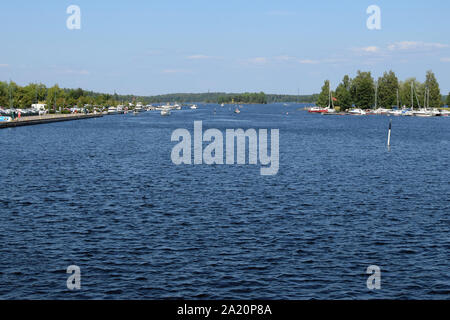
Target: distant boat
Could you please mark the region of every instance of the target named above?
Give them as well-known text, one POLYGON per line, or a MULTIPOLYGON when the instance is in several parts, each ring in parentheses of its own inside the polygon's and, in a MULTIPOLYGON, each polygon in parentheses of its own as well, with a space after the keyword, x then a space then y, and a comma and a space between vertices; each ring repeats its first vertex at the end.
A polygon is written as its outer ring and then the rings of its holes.
POLYGON ((194 109, 193 110, 197 109, 197 104, 196 106, 195 104, 191 106, 190 109, 194 109))
POLYGON ((372 112, 377 115, 384 115, 389 113, 391 111, 388 109, 382 108, 378 108, 372 112))
POLYGON ((110 107, 109 107, 107 112, 108 112, 109 115, 117 114, 118 112, 117 113, 117 108, 112 106, 110 107))
MULTIPOLYGON (((332 97, 331 87, 331 83, 329 86, 329 103, 327 107, 326 108, 318 107, 319 106, 312 107, 307 111, 310 113, 322 113, 320 114, 327 113, 336 113, 336 111, 334 107, 334 102, 335 98, 332 97)), ((286 106, 288 105, 286 104, 285 104, 286 106)))
POLYGON ((161 116, 169 116, 171 113, 169 109, 164 109, 166 110, 161 110, 161 116))
POLYGON ((316 106, 313 107, 309 108, 308 112, 311 113, 326 113, 328 109, 316 106))
POLYGON ((348 112, 352 115, 366 115, 367 113, 363 110, 359 108, 356 108, 351 110, 348 112))
POLYGON ((434 115, 429 111, 425 109, 420 109, 416 111, 414 111, 414 116, 419 117, 433 117, 434 115))
POLYGON ((223 103, 219 106, 224 107, 226 105, 223 103))
POLYGON ((390 115, 397 116, 402 116, 404 112, 404 111, 400 109, 395 109, 397 110, 390 110, 389 113, 390 115))
POLYGON ((448 110, 441 110, 440 112, 440 116, 444 116, 445 117, 450 116, 450 111, 448 110))
POLYGON ((240 109, 237 107, 234 112, 234 113, 239 114, 241 113, 240 109))
POLYGON ((12 121, 12 118, 7 116, 0 116, 0 122, 8 122, 12 121))

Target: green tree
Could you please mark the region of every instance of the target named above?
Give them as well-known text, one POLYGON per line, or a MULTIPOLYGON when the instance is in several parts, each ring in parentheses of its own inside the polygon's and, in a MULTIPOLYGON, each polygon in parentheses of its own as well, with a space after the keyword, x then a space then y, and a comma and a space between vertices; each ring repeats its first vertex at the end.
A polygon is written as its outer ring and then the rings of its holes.
POLYGON ((351 80, 349 76, 345 75, 342 81, 337 88, 336 91, 337 104, 340 106, 341 110, 345 110, 351 108, 352 104, 352 99, 350 91, 351 85, 351 80))
POLYGON ((425 84, 425 88, 428 90, 429 94, 428 98, 429 100, 429 106, 432 108, 438 108, 442 106, 440 88, 434 73, 431 71, 427 71, 425 84))
POLYGON ((378 83, 378 105, 384 108, 390 108, 395 105, 397 105, 397 90, 399 90, 399 82, 397 77, 392 70, 384 73, 382 77, 379 78, 378 83))
POLYGON ((330 82, 331 81, 327 80, 323 83, 325 84, 322 86, 321 92, 318 97, 316 103, 319 106, 323 108, 329 106, 329 98, 330 86, 330 82))
POLYGON ((18 91, 20 87, 14 82, 10 81, 8 85, 8 95, 7 93, 8 99, 8 104, 9 108, 18 108, 19 106, 20 101, 22 93, 18 91))
POLYGON ((352 83, 351 90, 352 99, 356 106, 360 108, 365 109, 371 108, 374 104, 375 100, 375 93, 374 80, 371 75, 371 72, 364 72, 358 71, 357 76, 353 79, 352 83))
POLYGON ((57 98, 63 98, 65 95, 64 91, 60 89, 58 85, 57 84, 47 90, 47 98, 46 102, 48 110, 54 110, 54 111, 58 110, 58 107, 57 102, 61 102, 57 100, 59 99, 57 98))
POLYGON ((9 88, 8 83, 0 81, 0 107, 7 108, 5 107, 9 106, 9 88))
POLYGON ((447 107, 450 107, 450 91, 449 94, 447 96, 446 103, 447 107))
POLYGON ((20 100, 18 101, 20 109, 21 108, 30 108, 32 104, 37 103, 38 101, 38 84, 30 84, 24 87, 23 87, 19 90, 20 94, 20 100))

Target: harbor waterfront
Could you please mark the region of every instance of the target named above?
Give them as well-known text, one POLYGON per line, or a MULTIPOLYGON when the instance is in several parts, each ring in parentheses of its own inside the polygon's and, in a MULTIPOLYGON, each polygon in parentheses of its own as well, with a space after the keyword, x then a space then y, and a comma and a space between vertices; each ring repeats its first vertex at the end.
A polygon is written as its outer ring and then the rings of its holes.
POLYGON ((54 115, 50 114, 45 115, 37 116, 22 117, 13 121, 10 118, 9 121, 0 122, 0 129, 6 128, 26 126, 59 122, 78 120, 94 118, 102 117, 104 114, 67 114, 63 115, 59 114, 54 115))
POLYGON ((234 107, 199 103, 195 109, 172 110, 171 115, 162 117, 159 110, 47 124, 0 131, 0 147, 4 161, 1 168, 0 223, 2 267, 0 271, 0 298, 8 299, 371 299, 447 299, 450 291, 448 249, 450 197, 450 118, 438 117, 423 119, 416 117, 328 117, 303 111, 307 104, 244 105, 237 114, 234 107), (223 132, 228 128, 280 129, 279 172, 273 176, 261 176, 259 167, 248 165, 215 165, 177 166, 171 162, 172 132, 179 128, 194 129, 194 121, 202 121, 205 130, 215 128, 223 132), (368 291, 366 270, 371 264, 381 267, 381 290, 368 291), (81 269, 81 290, 68 291, 66 268, 75 264, 81 269), (389 121, 392 120, 391 149, 386 146, 389 121))

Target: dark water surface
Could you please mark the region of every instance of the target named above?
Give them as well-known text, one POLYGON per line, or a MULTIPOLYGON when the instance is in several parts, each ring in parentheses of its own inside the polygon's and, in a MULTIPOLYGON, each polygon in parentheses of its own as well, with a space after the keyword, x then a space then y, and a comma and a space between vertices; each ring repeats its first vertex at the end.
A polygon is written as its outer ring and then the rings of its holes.
POLYGON ((392 150, 386 148, 388 117, 329 117, 297 111, 298 105, 245 106, 239 116, 226 107, 200 105, 200 109, 174 112, 170 117, 161 117, 157 111, 138 115, 119 115, 87 120, 0 130, 1 165, 0 174, 0 298, 5 299, 94 299, 226 298, 261 299, 355 299, 384 298, 413 299, 448 299, 450 295, 449 231, 450 227, 450 118, 393 118, 392 150), (203 128, 276 128, 280 129, 280 169, 277 176, 260 176, 260 165, 175 166, 170 160, 172 131, 177 128, 193 129, 193 120, 203 120, 203 128), (382 271, 382 288, 374 293, 366 288, 368 265, 379 265, 382 271), (71 292, 66 287, 68 265, 78 265, 81 269, 81 291, 71 292))

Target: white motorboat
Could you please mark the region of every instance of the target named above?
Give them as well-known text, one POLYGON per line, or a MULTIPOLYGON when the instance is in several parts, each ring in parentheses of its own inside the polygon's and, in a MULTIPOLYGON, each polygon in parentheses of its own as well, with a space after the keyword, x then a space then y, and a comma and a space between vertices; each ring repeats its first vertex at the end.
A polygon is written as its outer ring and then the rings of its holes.
POLYGON ((431 110, 430 113, 434 116, 439 116, 441 115, 441 111, 438 109, 435 108, 431 110))
POLYGON ((399 109, 397 109, 389 111, 389 114, 395 116, 402 116, 403 114, 403 110, 399 109))
POLYGON ((323 108, 318 106, 313 106, 315 107, 310 107, 308 110, 309 113, 327 113, 327 108, 323 108))
POLYGON ((450 111, 448 110, 441 110, 440 112, 440 116, 444 116, 445 117, 450 116, 450 111))
POLYGON ((190 109, 194 110, 197 109, 197 104, 196 106, 195 104, 191 106, 190 109))
POLYGON ((423 108, 418 110, 417 110, 413 112, 414 114, 414 116, 419 117, 430 117, 435 116, 428 110, 423 108))
POLYGON ((373 113, 377 115, 382 115, 387 114, 392 110, 383 108, 379 108, 373 111, 373 113))
POLYGON ((174 108, 174 106, 173 106, 168 103, 168 104, 156 107, 155 110, 159 111, 166 110, 173 110, 174 108))
POLYGON ((405 111, 404 111, 402 115, 405 116, 414 116, 414 112, 411 110, 407 110, 405 111))
POLYGON ((351 110, 348 112, 352 115, 366 115, 366 112, 363 110, 359 108, 356 108, 351 110))
POLYGON ((161 110, 161 116, 169 116, 171 113, 170 109, 165 109, 161 110))
POLYGON ((118 112, 116 107, 110 106, 112 107, 109 107, 107 112, 108 112, 109 115, 117 114, 118 112))

